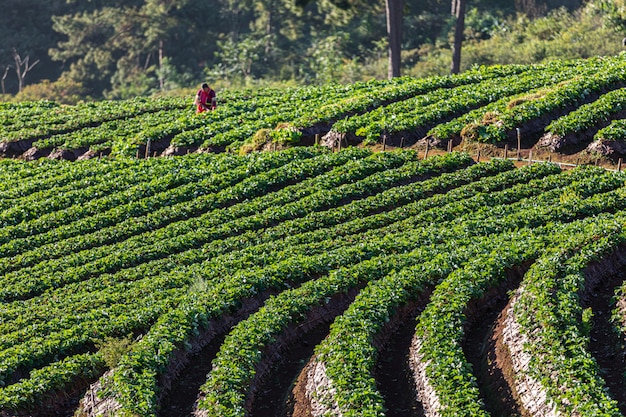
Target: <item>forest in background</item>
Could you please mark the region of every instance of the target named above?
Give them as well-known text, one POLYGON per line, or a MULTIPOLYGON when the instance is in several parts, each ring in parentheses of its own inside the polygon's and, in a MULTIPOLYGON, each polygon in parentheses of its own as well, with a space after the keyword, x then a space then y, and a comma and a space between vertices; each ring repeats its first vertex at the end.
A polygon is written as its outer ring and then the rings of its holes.
MULTIPOLYGON (((271 84, 286 85, 336 82, 345 83, 387 77, 388 45, 385 2, 365 2, 361 0, 208 0, 199 3, 186 0, 1 0, 0 29, 0 52, 1 98, 8 101, 50 99, 69 104, 88 99, 121 99, 193 88, 205 80, 219 89, 271 84)), ((547 62, 551 60, 616 54, 623 49, 622 39, 626 33, 626 2, 622 0, 509 0, 474 0, 467 3, 464 19, 461 71, 476 65, 547 62)), ((449 73, 456 18, 451 12, 456 0, 406 1, 402 1, 401 75, 425 76, 449 73)))

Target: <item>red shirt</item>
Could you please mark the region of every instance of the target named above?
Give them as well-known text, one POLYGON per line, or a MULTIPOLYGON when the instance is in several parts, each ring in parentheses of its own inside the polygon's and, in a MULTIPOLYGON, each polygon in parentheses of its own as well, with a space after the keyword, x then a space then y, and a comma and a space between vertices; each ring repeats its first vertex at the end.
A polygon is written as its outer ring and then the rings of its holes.
POLYGON ((215 110, 216 104, 216 95, 215 91, 209 88, 208 92, 206 92, 202 89, 199 90, 196 97, 198 98, 197 105, 197 113, 200 113, 206 110, 204 106, 208 107, 215 110))

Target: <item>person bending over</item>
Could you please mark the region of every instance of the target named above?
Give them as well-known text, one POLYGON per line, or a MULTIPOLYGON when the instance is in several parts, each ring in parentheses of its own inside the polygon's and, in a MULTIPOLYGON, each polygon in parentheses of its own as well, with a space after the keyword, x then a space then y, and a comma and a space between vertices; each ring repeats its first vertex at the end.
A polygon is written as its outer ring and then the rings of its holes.
POLYGON ((196 113, 201 113, 208 110, 214 110, 217 104, 216 99, 216 94, 214 90, 210 88, 210 87, 207 83, 203 83, 200 90, 196 93, 195 103, 197 107, 196 113))

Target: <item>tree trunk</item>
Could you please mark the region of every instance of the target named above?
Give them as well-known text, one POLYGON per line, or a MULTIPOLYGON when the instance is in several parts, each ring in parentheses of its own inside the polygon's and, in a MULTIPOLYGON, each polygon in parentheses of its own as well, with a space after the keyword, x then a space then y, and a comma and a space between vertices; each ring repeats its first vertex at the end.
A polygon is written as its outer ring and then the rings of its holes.
POLYGON ((452 13, 456 18, 454 40, 453 45, 452 58, 451 73, 456 74, 460 72, 461 57, 461 53, 464 31, 464 24, 466 4, 466 0, 452 0, 452 13))
POLYGON ((159 89, 164 92, 165 86, 165 79, 163 71, 163 57, 164 43, 162 39, 160 39, 159 42, 158 56, 159 74, 158 76, 159 80, 159 89))
POLYGON ((389 59, 388 78, 399 77, 401 74, 401 50, 402 32, 403 10, 405 0, 386 0, 387 27, 389 43, 389 59))
POLYGON ((1 87, 3 96, 5 93, 6 95, 5 86, 5 80, 8 74, 10 67, 11 66, 6 66, 4 73, 1 80, 1 87))
POLYGON ((36 60, 33 64, 29 64, 29 55, 23 60, 14 47, 13 49, 13 58, 14 56, 16 74, 18 79, 18 92, 21 92, 23 90, 25 77, 28 73, 40 60, 36 60))

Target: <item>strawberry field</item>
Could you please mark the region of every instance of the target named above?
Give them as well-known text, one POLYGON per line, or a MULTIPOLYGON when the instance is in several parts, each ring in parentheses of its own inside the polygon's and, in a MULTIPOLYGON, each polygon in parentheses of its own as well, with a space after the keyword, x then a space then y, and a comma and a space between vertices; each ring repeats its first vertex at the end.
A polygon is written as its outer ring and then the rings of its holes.
POLYGON ((361 84, 223 93, 218 110, 197 116, 185 98, 169 98, 62 106, 49 102, 1 104, 0 148, 8 158, 0 159, 0 416, 558 416, 626 416, 625 372, 626 298, 626 173, 584 164, 567 170, 555 163, 516 164, 505 158, 477 161, 467 153, 456 151, 426 155, 419 147, 426 142, 504 146, 520 133, 557 153, 597 143, 619 155, 620 129, 626 62, 622 56, 541 65, 479 68, 457 76, 367 82, 361 84), (265 152, 235 153, 263 137, 265 152), (399 149, 376 153, 363 144, 384 142, 399 149), (298 146, 317 142, 336 146, 298 146))
POLYGON ((450 144, 461 149, 483 146, 551 152, 568 160, 567 155, 577 154, 592 155, 581 160, 603 157, 615 161, 626 154, 623 138, 625 112, 623 102, 626 73, 626 57, 620 56, 593 58, 533 65, 478 67, 458 75, 417 79, 406 77, 349 84, 283 88, 263 88, 220 92, 218 110, 196 115, 189 99, 179 97, 145 98, 114 102, 110 101, 64 106, 49 101, 0 105, 0 155, 30 160, 46 157, 53 159, 85 159, 109 155, 139 157, 162 155, 180 155, 197 151, 213 152, 270 149, 317 143, 338 147, 355 144, 446 148, 450 144))

